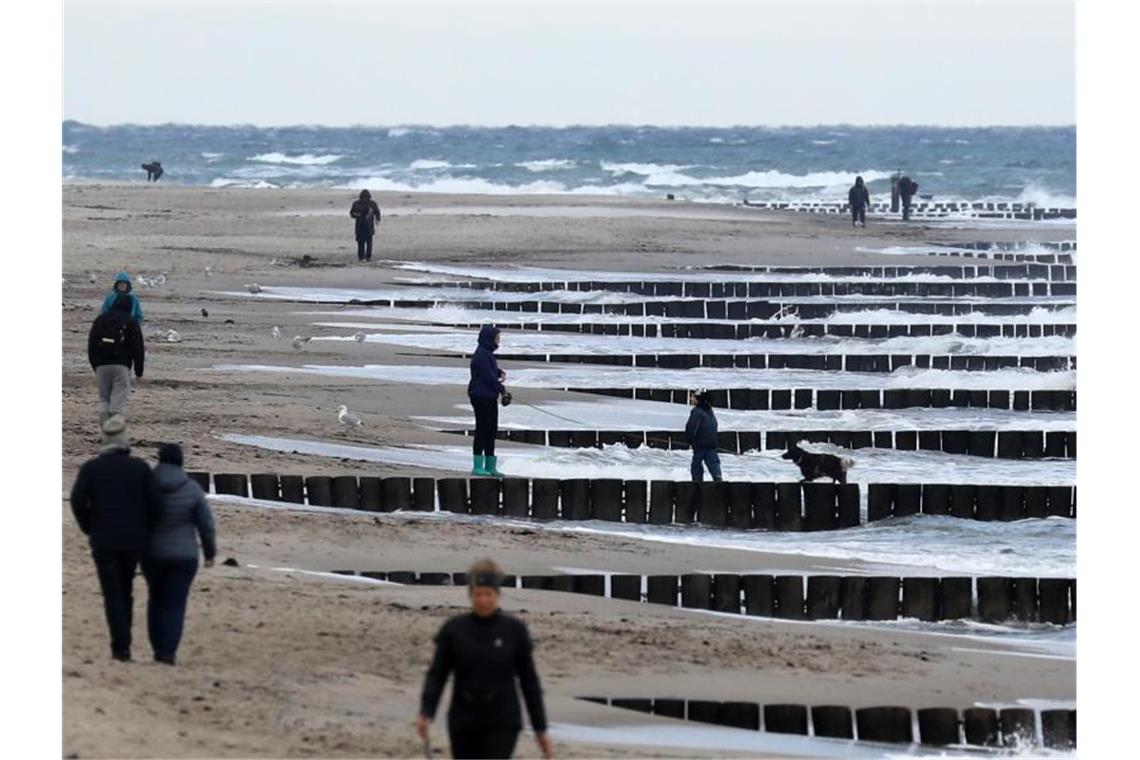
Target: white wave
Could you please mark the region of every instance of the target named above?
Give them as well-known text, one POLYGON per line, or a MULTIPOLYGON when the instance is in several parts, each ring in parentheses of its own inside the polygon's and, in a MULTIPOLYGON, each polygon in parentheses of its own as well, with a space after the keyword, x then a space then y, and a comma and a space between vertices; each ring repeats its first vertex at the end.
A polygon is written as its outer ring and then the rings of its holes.
POLYGON ((722 185, 758 188, 843 188, 850 185, 856 175, 862 176, 866 182, 890 178, 890 171, 868 170, 860 172, 848 171, 816 172, 801 175, 789 174, 774 170, 752 171, 741 175, 698 178, 670 171, 663 171, 647 177, 645 185, 679 186, 722 185))
POLYGON ((720 144, 725 142, 723 138, 717 137, 713 137, 708 139, 708 143, 720 144))
POLYGON ((387 136, 391 138, 398 138, 409 134, 414 130, 402 127, 396 127, 388 129, 387 136))
POLYGON ((476 164, 452 164, 445 160, 423 159, 418 159, 410 163, 409 168, 414 171, 421 170, 432 170, 454 168, 476 168, 476 164))
POLYGON ((1021 192, 1014 201, 1024 203, 1032 203, 1041 208, 1076 208, 1078 204, 1075 197, 1053 193, 1039 184, 1030 182, 1021 192))
POLYGON ((950 159, 941 159, 938 163, 945 165, 952 165, 956 163, 954 160, 950 159))
POLYGON ((235 187, 244 188, 267 189, 277 188, 278 186, 264 180, 259 180, 253 181, 234 178, 223 178, 215 178, 210 184, 210 187, 215 188, 235 187))
POLYGON ((76 154, 79 150, 78 146, 64 144, 62 147, 62 152, 68 154, 76 154))
POLYGON ((532 172, 542 172, 570 168, 576 165, 576 161, 572 159, 552 159, 545 159, 519 162, 514 164, 515 166, 526 169, 532 172))
POLYGON ((838 141, 836 140, 811 140, 811 143, 815 145, 824 146, 834 144, 838 141))
POLYGON ((379 176, 360 179, 338 186, 339 189, 358 189, 367 188, 371 190, 406 192, 503 195, 520 194, 556 194, 566 192, 566 187, 562 183, 550 181, 537 181, 519 185, 499 184, 480 178, 457 178, 444 175, 422 183, 402 182, 379 176))
POLYGON ((670 173, 683 169, 692 168, 692 166, 686 166, 669 164, 663 165, 651 163, 618 163, 601 161, 600 165, 602 169, 616 176, 629 173, 651 176, 670 173))
POLYGON ((221 158, 226 154, 218 152, 201 152, 200 156, 208 161, 214 161, 221 158))
POLYGON ((336 154, 302 154, 298 156, 291 156, 278 152, 272 152, 253 156, 247 160, 265 163, 321 166, 331 164, 344 156, 336 154))

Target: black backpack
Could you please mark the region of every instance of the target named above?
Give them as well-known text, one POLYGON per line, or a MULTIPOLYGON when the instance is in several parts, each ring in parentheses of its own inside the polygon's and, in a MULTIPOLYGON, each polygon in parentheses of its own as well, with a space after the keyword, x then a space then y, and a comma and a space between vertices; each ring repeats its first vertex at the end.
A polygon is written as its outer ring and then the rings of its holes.
POLYGON ((97 355, 104 359, 112 360, 120 358, 124 354, 127 340, 128 318, 121 318, 109 312, 97 318, 93 326, 95 337, 95 350, 97 355))

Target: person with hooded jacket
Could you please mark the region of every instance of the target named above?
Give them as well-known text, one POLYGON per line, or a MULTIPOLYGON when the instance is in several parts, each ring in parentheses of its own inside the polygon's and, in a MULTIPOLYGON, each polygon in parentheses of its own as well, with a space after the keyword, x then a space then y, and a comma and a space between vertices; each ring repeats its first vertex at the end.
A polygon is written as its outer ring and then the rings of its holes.
POLYGON ((155 662, 173 665, 182 635, 189 591, 198 568, 198 539, 200 539, 205 566, 212 567, 216 553, 215 525, 212 513, 202 488, 183 471, 183 451, 177 444, 165 444, 159 448, 159 463, 153 472, 158 501, 153 511, 153 519, 146 554, 141 563, 149 591, 147 617, 149 637, 155 662))
POLYGON ((503 384, 507 374, 499 369, 494 353, 499 344, 500 329, 488 323, 481 328, 478 338, 478 345, 470 361, 470 379, 468 387, 468 395, 475 414, 475 430, 473 442, 473 452, 474 464, 472 475, 502 477, 496 466, 495 445, 498 422, 498 399, 507 392, 503 384))
POLYGON ((151 518, 160 497, 149 464, 131 454, 125 420, 120 414, 109 418, 101 427, 103 445, 97 456, 84 463, 79 470, 70 493, 70 505, 78 526, 88 539, 103 598, 105 615, 110 634, 111 655, 117 661, 131 661, 133 602, 133 583, 136 570, 146 550, 151 518))
POLYGON ((130 390, 130 374, 132 367, 137 378, 142 378, 144 372, 145 348, 143 336, 138 321, 131 316, 132 303, 128 294, 122 293, 117 296, 110 311, 101 314, 93 321, 88 338, 88 358, 97 378, 98 398, 97 407, 100 425, 113 415, 124 413, 130 390))
POLYGON ((722 481, 721 465, 717 451, 718 443, 718 423, 711 405, 711 400, 707 391, 701 390, 690 394, 690 403, 693 407, 685 431, 693 453, 691 464, 691 475, 694 482, 703 481, 703 465, 707 465, 714 481, 722 481))
POLYGON ((857 176, 854 184, 849 190, 848 200, 852 216, 853 227, 857 226, 860 221, 865 229, 866 226, 866 211, 870 205, 869 191, 861 176, 857 176))
POLYGON ((140 324, 144 319, 140 301, 133 292, 133 286, 130 276, 127 272, 119 272, 114 279, 111 291, 105 297, 102 303, 101 314, 111 311, 119 295, 127 295, 131 301, 131 316, 140 324))
POLYGON ((370 192, 366 189, 361 191, 358 200, 354 201, 350 209, 350 217, 355 220, 355 238, 357 243, 358 262, 370 262, 372 255, 372 243, 375 232, 375 224, 380 221, 381 215, 378 205, 371 198, 370 192))

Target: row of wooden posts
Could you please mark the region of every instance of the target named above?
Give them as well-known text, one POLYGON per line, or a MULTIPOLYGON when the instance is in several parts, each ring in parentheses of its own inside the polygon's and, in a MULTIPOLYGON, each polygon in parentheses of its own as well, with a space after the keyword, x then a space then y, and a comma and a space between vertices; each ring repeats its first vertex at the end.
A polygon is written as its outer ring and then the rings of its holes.
POLYGON ((912 743, 916 741, 915 726, 917 722, 917 742, 928 746, 966 745, 1023 749, 1038 746, 1061 750, 1076 749, 1076 709, 1044 709, 1040 711, 1022 707, 993 708, 977 707, 965 708, 933 707, 917 709, 895 706, 852 708, 838 705, 758 704, 753 702, 700 700, 657 697, 645 698, 583 696, 578 699, 623 709, 747 730, 762 730, 774 733, 887 743, 912 743))
MULTIPOLYGON (((926 337, 956 334, 972 338, 1010 337, 1075 337, 1077 330, 1076 322, 1032 322, 894 323, 849 323, 786 321, 776 322, 728 322, 708 321, 686 322, 551 322, 526 321, 499 323, 498 327, 509 330, 633 337, 737 340, 760 339, 781 339, 793 337, 842 337, 874 340, 901 337, 926 337)), ((475 322, 461 323, 447 322, 456 328, 477 329, 483 323, 475 322)))

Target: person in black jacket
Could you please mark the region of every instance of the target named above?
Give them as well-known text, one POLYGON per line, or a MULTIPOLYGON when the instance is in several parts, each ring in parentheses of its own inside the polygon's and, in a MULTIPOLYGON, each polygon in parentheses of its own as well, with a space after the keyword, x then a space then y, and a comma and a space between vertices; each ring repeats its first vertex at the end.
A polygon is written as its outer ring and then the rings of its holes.
POLYGON ((507 374, 499 369, 494 354, 499 345, 500 329, 488 323, 481 328, 478 339, 478 345, 470 361, 470 379, 468 387, 468 395, 475 414, 475 431, 473 441, 473 456, 474 460, 473 475, 503 477, 497 469, 495 450, 498 421, 498 399, 503 396, 505 405, 509 400, 509 396, 503 384, 507 374))
POLYGON ((142 332, 138 322, 132 315, 134 303, 129 294, 121 293, 116 297, 111 309, 101 314, 93 321, 88 338, 88 359, 96 375, 99 400, 97 406, 101 426, 110 416, 124 413, 130 390, 130 373, 133 366, 136 377, 142 379, 144 370, 145 350, 142 332))
POLYGON ((198 537, 201 541, 205 567, 212 567, 216 551, 214 519, 203 489, 183 471, 183 451, 177 444, 163 444, 159 450, 159 464, 153 471, 159 502, 154 511, 147 552, 142 561, 142 569, 148 585, 148 633, 155 661, 173 666, 182 634, 189 591, 198 568, 198 537))
POLYGON ((358 198, 350 208, 350 217, 355 220, 355 238, 357 242, 358 262, 371 262, 372 253, 373 237, 375 233, 375 226, 380 220, 381 216, 379 208, 375 201, 371 200, 371 196, 369 190, 362 190, 358 198))
POLYGON ((865 229, 866 226, 865 214, 870 202, 869 191, 861 176, 857 176, 854 185, 850 188, 848 199, 852 215, 852 222, 854 228, 860 221, 865 229))
POLYGON ((718 441, 718 424, 708 392, 704 390, 697 390, 690 395, 690 403, 693 408, 686 426, 686 435, 693 452, 691 467, 692 480, 698 482, 703 480, 703 465, 707 465, 714 481, 722 481, 721 465, 717 451, 718 441))
POLYGON ((147 462, 131 456, 126 431, 126 423, 122 415, 113 415, 102 425, 103 445, 98 455, 81 466, 70 494, 70 504, 79 527, 88 537, 104 601, 105 614, 110 632, 112 657, 126 662, 131 659, 131 629, 133 609, 133 581, 136 569, 146 549, 151 514, 160 497, 147 462))
POLYGON ((416 722, 419 735, 426 742, 448 675, 455 672, 452 700, 448 713, 448 728, 452 754, 456 758, 508 758, 512 755, 522 724, 516 686, 517 676, 542 756, 550 758, 554 750, 548 735, 540 682, 532 657, 532 644, 525 623, 500 611, 499 602, 503 571, 492 560, 481 560, 470 567, 468 585, 473 611, 450 618, 435 636, 436 650, 424 683, 419 714, 416 722))
POLYGON ((898 185, 900 198, 902 205, 902 221, 909 221, 911 212, 912 197, 917 193, 918 188, 918 184, 909 178, 909 176, 904 176, 899 179, 898 185))

